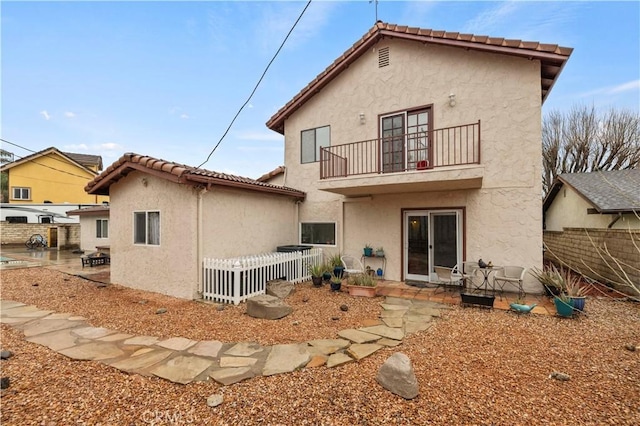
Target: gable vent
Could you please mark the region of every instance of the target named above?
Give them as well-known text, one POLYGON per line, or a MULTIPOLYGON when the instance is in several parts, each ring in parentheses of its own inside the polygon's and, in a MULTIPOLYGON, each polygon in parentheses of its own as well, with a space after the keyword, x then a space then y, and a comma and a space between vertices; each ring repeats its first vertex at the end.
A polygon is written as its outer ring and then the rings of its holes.
POLYGON ((390 61, 389 60, 389 47, 384 47, 379 49, 378 54, 379 52, 379 59, 378 57, 379 64, 379 68, 381 68, 389 65, 390 61))

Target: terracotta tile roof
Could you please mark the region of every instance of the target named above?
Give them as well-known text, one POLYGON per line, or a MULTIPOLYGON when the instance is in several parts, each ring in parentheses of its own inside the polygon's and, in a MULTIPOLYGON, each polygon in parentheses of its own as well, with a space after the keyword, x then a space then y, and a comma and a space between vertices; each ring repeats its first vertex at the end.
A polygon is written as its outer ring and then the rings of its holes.
MULTIPOLYGON (((84 154, 80 154, 66 153, 61 151, 54 147, 50 147, 21 158, 10 163, 6 163, 0 167, 0 171, 8 170, 14 167, 37 159, 37 158, 46 156, 50 154, 56 154, 63 157, 67 158, 70 162, 75 163, 79 167, 84 169, 89 172, 93 175, 97 175, 97 172, 88 168, 87 165, 82 162, 78 161, 78 156, 84 156, 84 154)), ((92 157, 100 157, 100 169, 101 167, 101 157, 97 156, 89 156, 92 157)))
POLYGON ((272 178, 284 173, 285 171, 285 166, 278 166, 278 167, 271 171, 263 175, 256 179, 259 182, 265 182, 271 179, 272 178))
POLYGON ((110 210, 109 205, 104 205, 100 206, 96 206, 83 208, 72 210, 66 212, 67 215, 76 215, 80 216, 87 215, 108 215, 110 210))
POLYGON ((478 35, 402 26, 378 21, 362 38, 355 43, 312 81, 272 117, 266 124, 271 129, 280 133, 284 134, 284 121, 294 112, 371 47, 383 38, 396 38, 417 41, 423 43, 449 46, 534 59, 541 61, 541 95, 544 102, 570 55, 574 49, 553 44, 543 44, 538 42, 499 38, 478 35))
POLYGON ((548 209, 556 195, 565 183, 576 191, 600 213, 611 213, 640 211, 640 170, 631 169, 629 170, 603 171, 580 173, 566 173, 559 175, 544 201, 544 212, 548 209))
POLYGON ((98 155, 83 154, 75 153, 64 152, 65 155, 82 165, 86 167, 92 166, 96 165, 98 170, 102 170, 103 166, 102 157, 98 155))
POLYGON ((108 195, 110 185, 116 182, 135 170, 150 174, 182 184, 208 187, 217 185, 290 196, 299 199, 304 199, 307 194, 292 188, 262 182, 249 178, 216 172, 154 158, 133 153, 126 153, 86 185, 85 191, 91 194, 108 195))

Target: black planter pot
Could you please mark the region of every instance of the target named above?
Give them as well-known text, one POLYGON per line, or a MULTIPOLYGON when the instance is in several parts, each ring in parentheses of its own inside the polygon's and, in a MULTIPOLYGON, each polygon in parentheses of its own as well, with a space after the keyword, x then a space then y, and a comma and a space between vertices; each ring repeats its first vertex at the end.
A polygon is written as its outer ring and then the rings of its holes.
POLYGON ((344 267, 340 266, 335 266, 337 267, 334 267, 333 273, 336 277, 341 278, 342 278, 344 271, 344 267))
POLYGON ((323 274, 322 279, 326 282, 328 282, 329 281, 331 277, 331 273, 330 272, 326 272, 324 273, 323 274))
POLYGON ((341 282, 336 283, 332 282, 330 284, 332 292, 333 291, 340 291, 341 289, 341 282))
POLYGON ((312 282, 315 287, 319 287, 322 286, 323 277, 321 276, 312 276, 312 282))
POLYGON ((495 299, 495 295, 474 294, 466 293, 461 293, 462 305, 474 305, 486 307, 493 308, 493 304, 495 299))

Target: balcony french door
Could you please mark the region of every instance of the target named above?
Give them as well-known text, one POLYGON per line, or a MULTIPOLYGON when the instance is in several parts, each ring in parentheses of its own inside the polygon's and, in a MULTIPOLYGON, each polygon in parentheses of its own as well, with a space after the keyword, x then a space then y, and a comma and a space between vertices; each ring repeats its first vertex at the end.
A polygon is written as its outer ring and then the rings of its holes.
POLYGON ((385 173, 419 169, 428 167, 430 145, 429 140, 429 133, 431 109, 427 108, 417 111, 405 112, 381 117, 380 128, 381 139, 382 165, 381 170, 385 173))
POLYGON ((434 266, 442 266, 451 268, 462 261, 462 210, 412 210, 404 212, 403 223, 404 255, 404 276, 406 280, 430 281, 437 278, 434 273, 434 266))

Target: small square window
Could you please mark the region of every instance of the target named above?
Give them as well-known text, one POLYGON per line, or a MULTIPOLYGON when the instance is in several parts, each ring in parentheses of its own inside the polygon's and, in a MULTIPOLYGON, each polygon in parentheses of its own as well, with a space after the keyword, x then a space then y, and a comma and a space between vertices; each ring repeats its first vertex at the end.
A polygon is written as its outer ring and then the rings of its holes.
POLYGON ((22 187, 13 187, 12 190, 13 199, 20 200, 29 200, 31 199, 30 188, 22 187))
POLYGON ((323 147, 327 147, 331 145, 330 140, 330 125, 313 129, 305 130, 301 132, 301 163, 310 163, 320 161, 320 149, 323 147))
POLYGON ((96 238, 108 238, 108 220, 106 219, 97 219, 96 222, 96 238))
POLYGON ((134 244, 151 245, 160 245, 160 211, 146 211, 144 212, 134 212, 134 244))

